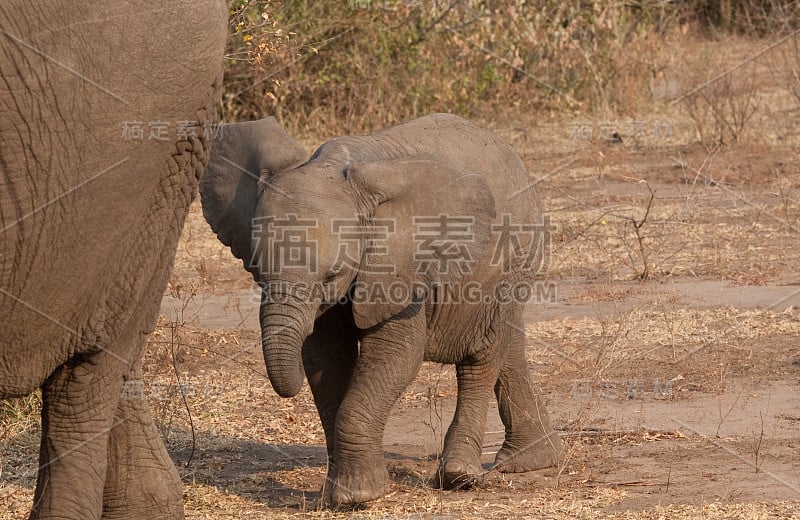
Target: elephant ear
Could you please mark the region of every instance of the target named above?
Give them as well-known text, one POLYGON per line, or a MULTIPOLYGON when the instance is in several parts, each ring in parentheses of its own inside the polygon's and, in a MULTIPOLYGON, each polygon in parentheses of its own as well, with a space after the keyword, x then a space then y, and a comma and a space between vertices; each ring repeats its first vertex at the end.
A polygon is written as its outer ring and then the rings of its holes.
POLYGON ((200 183, 200 193, 204 217, 221 242, 229 247, 234 255, 243 261, 244 268, 256 276, 257 272, 252 263, 252 221, 257 205, 260 184, 268 183, 269 178, 277 172, 293 168, 306 161, 309 155, 283 129, 272 116, 258 121, 224 124, 219 126, 213 141, 209 162, 200 183))
POLYGON ((419 304, 432 295, 435 286, 442 286, 469 277, 488 248, 495 215, 494 197, 488 184, 481 175, 425 158, 398 159, 352 165, 346 170, 361 198, 377 203, 367 216, 365 243, 353 293, 353 312, 356 325, 363 329, 369 328, 398 314, 413 304, 419 304))

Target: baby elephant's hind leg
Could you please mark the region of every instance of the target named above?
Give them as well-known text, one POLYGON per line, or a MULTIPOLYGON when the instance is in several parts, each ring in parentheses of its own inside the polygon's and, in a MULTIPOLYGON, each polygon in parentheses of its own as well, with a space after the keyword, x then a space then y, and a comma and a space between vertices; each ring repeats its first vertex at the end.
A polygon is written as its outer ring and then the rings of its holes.
POLYGON ((502 472, 522 472, 540 469, 557 465, 562 452, 562 447, 560 439, 553 429, 547 412, 538 394, 534 393, 530 384, 525 353, 524 333, 515 330, 508 354, 495 386, 495 393, 498 403, 500 416, 505 427, 505 439, 503 445, 496 455, 495 468, 502 472))
POLYGON ((436 487, 447 489, 468 489, 483 472, 480 459, 482 451, 487 412, 491 401, 491 392, 492 384, 498 377, 498 366, 493 359, 483 360, 468 359, 456 365, 458 387, 457 404, 452 422, 448 429, 444 442, 444 448, 440 465, 431 483, 436 487))

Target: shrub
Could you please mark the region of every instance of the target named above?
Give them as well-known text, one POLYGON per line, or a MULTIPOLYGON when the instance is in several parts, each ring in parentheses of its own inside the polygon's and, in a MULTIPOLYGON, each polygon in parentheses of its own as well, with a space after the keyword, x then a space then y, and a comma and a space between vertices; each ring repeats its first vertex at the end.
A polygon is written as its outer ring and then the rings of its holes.
POLYGON ((758 33, 761 28, 798 19, 798 8, 788 1, 666 2, 654 0, 623 2, 608 0, 386 0, 292 1, 230 0, 231 25, 224 104, 227 119, 250 119, 273 114, 293 132, 310 135, 363 131, 434 111, 447 111, 469 116, 580 111, 604 117, 610 114, 635 113, 641 100, 650 101, 649 84, 658 70, 658 43, 665 35, 689 24, 743 31, 748 26, 758 33), (755 4, 769 5, 768 11, 757 11, 755 4))

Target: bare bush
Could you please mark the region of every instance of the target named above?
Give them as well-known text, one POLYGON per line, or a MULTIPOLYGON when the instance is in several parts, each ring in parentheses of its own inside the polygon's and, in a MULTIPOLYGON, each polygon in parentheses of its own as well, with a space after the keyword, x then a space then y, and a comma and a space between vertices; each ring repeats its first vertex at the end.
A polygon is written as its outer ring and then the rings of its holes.
POLYGON ((698 140, 710 144, 729 144, 742 142, 750 129, 749 124, 759 109, 760 103, 755 65, 751 62, 745 70, 741 70, 716 78, 692 94, 684 97, 684 106, 687 114, 694 123, 698 140))

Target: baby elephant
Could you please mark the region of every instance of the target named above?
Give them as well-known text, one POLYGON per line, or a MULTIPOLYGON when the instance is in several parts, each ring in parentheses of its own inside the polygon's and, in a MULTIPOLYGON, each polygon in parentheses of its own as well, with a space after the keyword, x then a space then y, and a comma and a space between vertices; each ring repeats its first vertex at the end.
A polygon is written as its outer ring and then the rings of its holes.
POLYGON ((242 262, 262 288, 260 315, 263 351, 271 385, 284 398, 296 395, 307 377, 325 431, 329 462, 325 499, 335 505, 366 502, 384 495, 390 482, 382 451, 383 430, 392 406, 417 373, 423 360, 457 365, 458 404, 446 437, 436 484, 449 489, 468 485, 482 470, 480 459, 487 412, 493 389, 506 432, 495 462, 498 471, 521 472, 555 465, 562 449, 540 399, 531 389, 526 363, 523 306, 532 293, 534 275, 542 267, 547 235, 537 194, 518 155, 495 135, 451 114, 434 114, 365 136, 336 138, 325 143, 308 159, 305 151, 272 119, 220 126, 201 187, 204 215, 216 234, 242 262))

